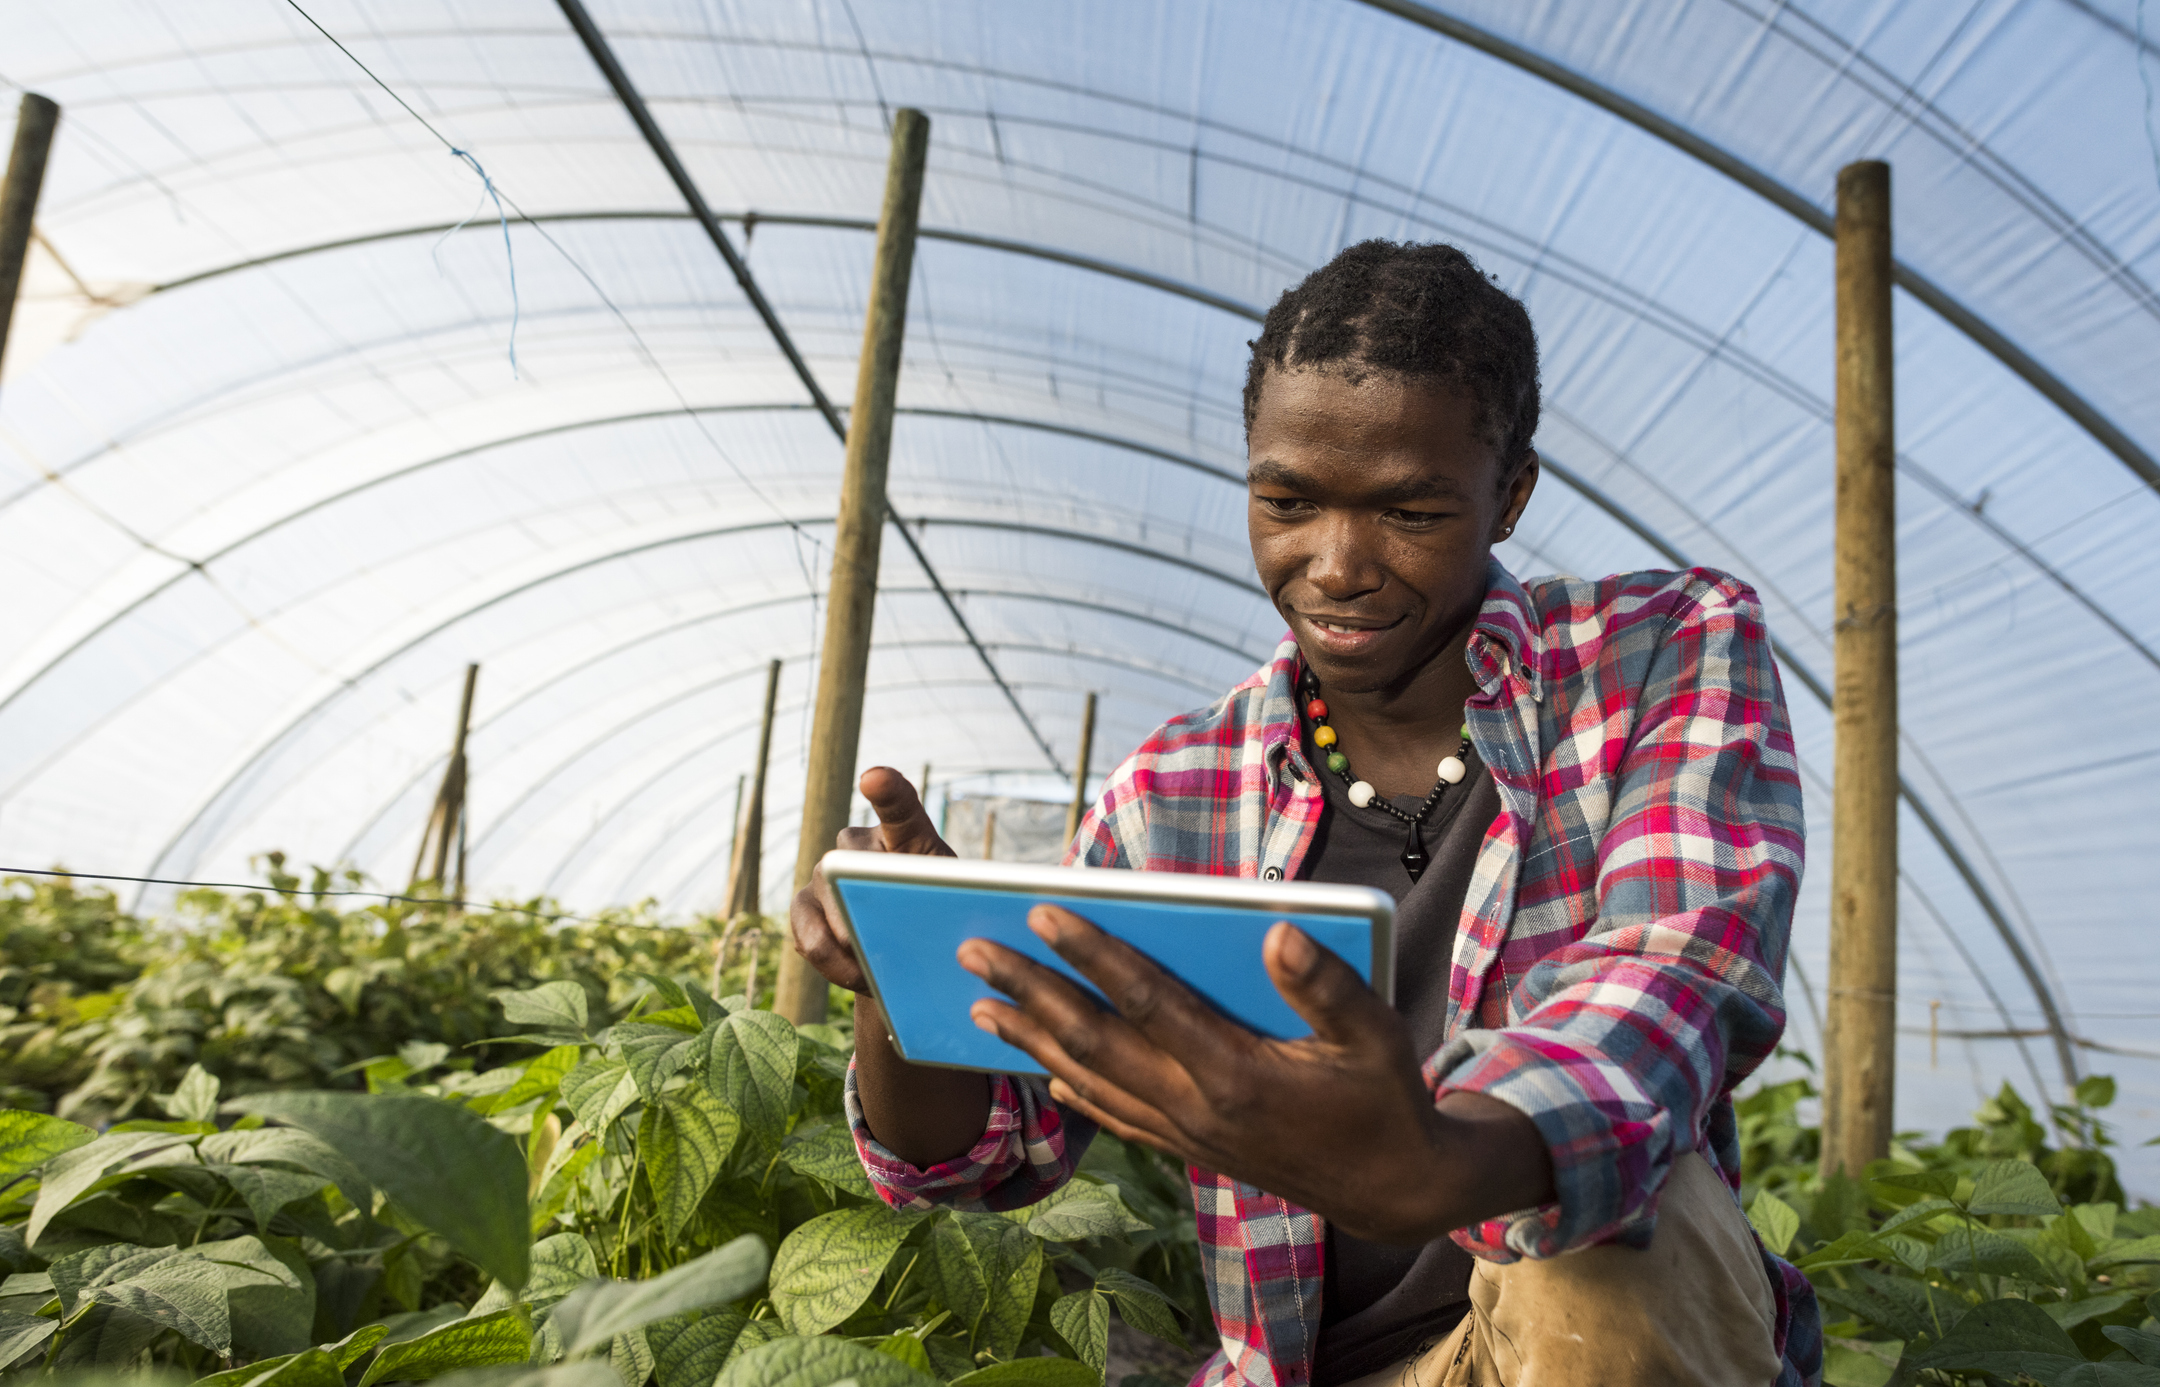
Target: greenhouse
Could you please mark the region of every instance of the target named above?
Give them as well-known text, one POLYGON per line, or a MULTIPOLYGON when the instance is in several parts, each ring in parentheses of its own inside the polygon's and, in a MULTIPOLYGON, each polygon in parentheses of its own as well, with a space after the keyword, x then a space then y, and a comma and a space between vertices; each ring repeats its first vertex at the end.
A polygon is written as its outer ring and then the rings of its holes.
POLYGON ((1269 659, 1284 630, 1247 547, 1245 373, 1268 306, 1345 246, 1371 238, 1456 244, 1530 310, 1542 364, 1541 481, 1499 557, 1516 576, 1711 567, 1760 594, 1793 727, 1808 823, 1782 1045, 1765 1078, 1790 1081, 1824 1053, 1832 902, 1837 180, 1856 159, 1888 162, 1893 212, 1897 636, 1896 1127, 1940 1134, 2010 1084, 2040 1111, 2108 1075, 2123 1204, 2159 1198, 2160 962, 2149 943, 2160 835, 2160 172, 2160 8, 2137 0, 1671 0, 1623 6, 1490 0, 1040 4, 945 0, 587 0, 619 84, 552 0, 42 0, 9 9, 0 81, 60 109, 0 378, 0 867, 103 878, 134 917, 170 916, 190 882, 254 884, 270 851, 404 891, 444 782, 471 665, 460 863, 469 899, 549 900, 574 917, 647 902, 656 919, 724 913, 770 668, 779 668, 762 813, 761 911, 782 917, 793 890, 845 454, 841 418, 854 394, 896 118, 929 120, 857 762, 927 774, 932 808, 960 811, 970 856, 985 806, 1068 801, 1091 719, 1087 797, 1167 717, 1211 703, 1269 659))

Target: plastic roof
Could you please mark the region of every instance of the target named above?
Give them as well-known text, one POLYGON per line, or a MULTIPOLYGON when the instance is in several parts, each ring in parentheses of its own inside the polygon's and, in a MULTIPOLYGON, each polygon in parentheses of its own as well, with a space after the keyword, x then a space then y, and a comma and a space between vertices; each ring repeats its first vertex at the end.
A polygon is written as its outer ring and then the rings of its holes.
MULTIPOLYGON (((2160 1128, 2159 961, 2151 948, 2159 671, 2160 155, 2135 1, 1358 3, 600 0, 591 8, 681 155, 731 231, 830 396, 849 399, 891 107, 919 105, 934 121, 890 495, 1042 736, 1069 762, 1084 690, 1101 692, 1097 767, 1250 671, 1280 631, 1252 576, 1242 528, 1239 386, 1255 313, 1343 244, 1369 236, 1457 241, 1530 305, 1545 351, 1547 477, 1505 559, 1522 575, 1710 563, 1758 585, 1781 645, 1815 828, 1795 959, 1794 1042, 1817 1049, 1829 838, 1830 521, 1831 247, 1822 230, 1840 164, 1880 156, 1895 166, 1904 752, 1901 1117, 1940 1126, 2003 1077, 2061 1085, 2050 1040, 1958 1037, 2045 1025, 2010 938, 2062 1010, 2080 1067, 2123 1075, 2132 1134, 2160 1128)), ((652 896, 678 910, 715 904, 767 659, 785 659, 767 841, 769 897, 786 889, 840 450, 555 6, 543 0, 321 0, 306 7, 350 57, 284 2, 53 1, 11 9, 3 78, 64 106, 0 418, 0 861, 230 880, 266 848, 402 881, 441 769, 464 663, 482 663, 472 745, 475 884, 589 905, 652 896), (444 143, 470 152, 525 221, 501 228, 476 172, 444 143)), ((1066 788, 902 546, 888 536, 862 753, 967 789, 1058 795, 1066 788)))

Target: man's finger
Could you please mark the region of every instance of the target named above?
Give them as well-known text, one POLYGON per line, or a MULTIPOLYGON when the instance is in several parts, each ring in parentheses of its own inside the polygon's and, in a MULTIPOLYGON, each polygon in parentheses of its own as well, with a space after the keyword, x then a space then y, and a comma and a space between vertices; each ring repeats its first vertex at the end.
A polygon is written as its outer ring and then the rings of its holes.
POLYGON ((1263 960, 1279 992, 1322 1041, 1345 1047, 1381 1046, 1398 1049, 1403 1022, 1394 1010, 1342 959, 1289 922, 1277 922, 1263 940, 1263 960))
POLYGON ((858 786, 878 817, 884 850, 897 853, 951 856, 957 855, 942 839, 921 800, 917 789, 898 771, 889 767, 874 767, 861 775, 858 786))
MULTIPOLYGON (((1013 1010, 1023 1013, 1029 1036, 1039 1032, 1054 1041, 1061 1056, 1147 1098, 1191 1091, 1178 1061, 1163 1053, 1119 1016, 1101 1010, 1094 997, 1066 977, 988 939, 972 939, 964 942, 958 954, 961 965, 1013 1000, 1013 1010)), ((987 1006, 997 1016, 998 1002, 977 1002, 977 1015, 987 1006)))
POLYGON ((1044 903, 1029 911, 1029 927, 1080 973, 1094 983, 1132 1025, 1154 1045, 1180 1058, 1190 1068, 1213 1069, 1248 1033, 1200 1001, 1190 989, 1137 950, 1068 910, 1044 903))
POLYGON ((1144 1132, 1151 1143, 1159 1146, 1176 1140, 1177 1127, 1159 1108, 1109 1081, 1073 1057, 1052 1033, 1026 1012, 994 999, 979 999, 970 1011, 976 1025, 1027 1053, 1053 1075, 1053 1097, 1080 1108, 1099 1123, 1107 1118, 1132 1131, 1144 1132))
POLYGON ((829 916, 814 887, 806 887, 792 899, 789 915, 791 941, 795 950, 831 983, 856 992, 867 990, 867 980, 852 949, 839 933, 834 917, 829 916))

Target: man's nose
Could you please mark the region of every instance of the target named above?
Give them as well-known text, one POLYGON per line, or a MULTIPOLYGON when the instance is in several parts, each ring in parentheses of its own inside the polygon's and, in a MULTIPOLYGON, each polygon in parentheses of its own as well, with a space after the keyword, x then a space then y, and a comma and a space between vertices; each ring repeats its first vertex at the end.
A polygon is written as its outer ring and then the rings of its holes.
POLYGON ((1314 546, 1304 577, 1330 601, 1349 600, 1382 586, 1383 578, 1377 563, 1378 548, 1369 532, 1351 516, 1324 518, 1312 531, 1314 546))

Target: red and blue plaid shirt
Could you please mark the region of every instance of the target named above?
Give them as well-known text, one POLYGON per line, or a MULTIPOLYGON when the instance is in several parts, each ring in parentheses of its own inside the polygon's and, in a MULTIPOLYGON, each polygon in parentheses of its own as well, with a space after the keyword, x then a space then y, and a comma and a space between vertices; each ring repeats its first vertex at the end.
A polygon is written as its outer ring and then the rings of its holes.
MULTIPOLYGON (((1504 808, 1483 839, 1453 952, 1446 1041, 1423 1065, 1434 1096, 1461 1089, 1497 1096, 1533 1118, 1552 1152, 1557 1200, 1454 1233, 1468 1250, 1493 1261, 1549 1257, 1586 1244, 1648 1243, 1665 1174, 1679 1155, 1698 1150, 1738 1189, 1739 1155, 1731 1092, 1771 1053, 1785 1026, 1781 985, 1804 848, 1801 788, 1782 694, 1757 597, 1744 583, 1710 569, 1541 580, 1526 588, 1497 563, 1466 655, 1481 692, 1466 705, 1473 742, 1495 778, 1504 808)), ((1324 810, 1317 773, 1302 753, 1296 702, 1297 646, 1286 638, 1269 664, 1209 708, 1169 721, 1112 774, 1067 858, 1088 865, 1295 879, 1324 810)), ((1321 1309, 1324 1225, 1318 1216, 1254 1187, 1194 1167, 1190 1177, 1220 1348, 1195 1387, 1303 1387, 1310 1379, 1321 1309)), ((1039 1200, 1070 1177, 1095 1127, 1052 1101, 1040 1080, 999 1077, 984 1138, 966 1155, 924 1171, 880 1146, 863 1123, 850 1076, 848 1105, 865 1168, 890 1204, 1010 1209, 1039 1200)), ((1800 1272, 1766 1251, 1785 1387, 1818 1380, 1823 1342, 1814 1295, 1800 1272)))

